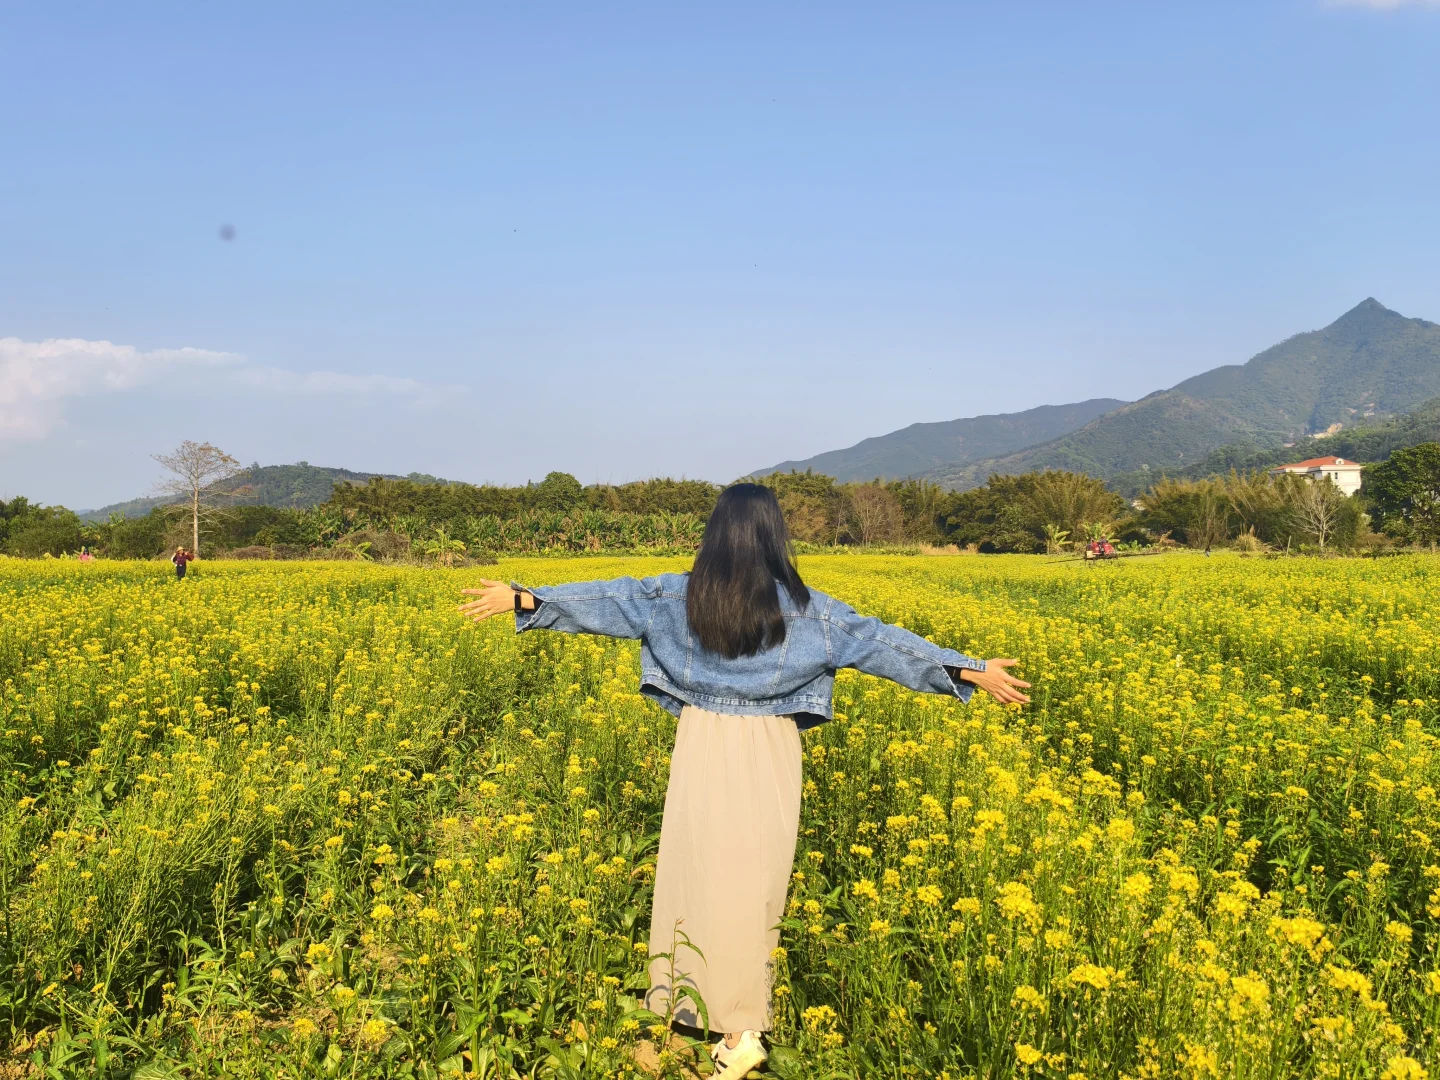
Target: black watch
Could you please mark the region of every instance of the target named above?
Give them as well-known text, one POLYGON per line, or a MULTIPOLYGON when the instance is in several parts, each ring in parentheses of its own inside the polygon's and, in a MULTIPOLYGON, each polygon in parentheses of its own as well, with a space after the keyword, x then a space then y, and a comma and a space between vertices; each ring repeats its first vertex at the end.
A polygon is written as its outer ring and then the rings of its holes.
POLYGON ((521 601, 522 591, 519 589, 514 589, 514 612, 518 617, 522 612, 521 601))

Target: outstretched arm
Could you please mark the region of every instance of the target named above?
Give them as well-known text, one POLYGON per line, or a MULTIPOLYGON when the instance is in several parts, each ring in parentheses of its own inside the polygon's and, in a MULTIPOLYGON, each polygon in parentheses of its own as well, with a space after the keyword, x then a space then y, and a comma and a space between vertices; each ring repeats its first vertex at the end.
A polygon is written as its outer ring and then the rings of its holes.
POLYGON ((1018 662, 1012 659, 978 660, 936 645, 915 633, 871 617, 861 616, 850 607, 832 598, 828 612, 830 630, 827 636, 832 668, 849 667, 899 683, 913 690, 950 695, 968 701, 975 688, 983 690, 999 703, 1026 703, 1030 699, 1020 691, 1031 686, 1005 670, 1018 662))
POLYGON ((516 625, 517 632, 533 629, 547 629, 561 632, 598 634, 618 638, 641 638, 649 628, 654 612, 654 600, 661 594, 657 581, 623 577, 611 580, 572 583, 527 589, 497 581, 482 580, 481 588, 462 590, 466 594, 479 598, 460 606, 460 614, 479 620, 506 612, 516 611, 516 596, 520 599, 516 625))
POLYGON ((518 590, 503 582, 481 578, 481 588, 462 589, 462 595, 478 597, 461 605, 459 610, 462 615, 478 621, 500 614, 515 611, 518 592, 520 611, 533 611, 537 605, 536 597, 527 590, 518 590))

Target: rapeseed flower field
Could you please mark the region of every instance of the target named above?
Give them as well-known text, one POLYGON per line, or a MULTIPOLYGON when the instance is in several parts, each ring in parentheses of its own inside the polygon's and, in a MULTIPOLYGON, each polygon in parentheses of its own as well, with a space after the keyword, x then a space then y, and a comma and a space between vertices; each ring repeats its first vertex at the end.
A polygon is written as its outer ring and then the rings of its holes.
MULTIPOLYGON (((636 1004, 644 985, 649 897, 674 721, 638 696, 635 644, 537 633, 516 637, 506 619, 471 625, 454 613, 467 572, 350 564, 202 564, 181 584, 153 565, 0 562, 0 1039, 11 1076, 621 1077, 685 1067, 675 1049, 636 1055, 660 1033, 636 1004)), ((800 848, 777 963, 774 1072, 784 1077, 1425 1078, 1440 1055, 1440 754, 1440 559, 1262 560, 1178 555, 1092 567, 1027 558, 805 557, 801 572, 815 586, 968 654, 1019 657, 1036 691, 1027 709, 929 698, 849 672, 838 680, 835 721, 807 734, 800 848)), ((532 584, 684 568, 683 559, 507 559, 499 573, 532 584)))

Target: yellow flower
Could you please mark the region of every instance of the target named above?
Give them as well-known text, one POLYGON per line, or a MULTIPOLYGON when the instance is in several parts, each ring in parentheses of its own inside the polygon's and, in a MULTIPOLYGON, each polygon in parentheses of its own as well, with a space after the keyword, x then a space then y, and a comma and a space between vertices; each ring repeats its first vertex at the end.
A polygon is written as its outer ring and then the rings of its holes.
POLYGON ((1034 917, 1037 912, 1037 906, 1034 902, 1029 887, 1019 882, 1010 882, 1001 886, 996 902, 1002 915, 1008 920, 1034 917))
POLYGON ((1307 949, 1315 958, 1329 950, 1330 944, 1325 935, 1325 926, 1313 919, 1303 916, 1291 919, 1273 918, 1270 924, 1270 933, 1274 938, 1307 949))
POLYGON ((1120 889, 1121 895, 1129 899, 1140 900, 1149 895, 1153 887, 1153 883, 1148 875, 1142 872, 1137 872, 1125 878, 1120 889))
POLYGON ((1389 1059, 1385 1069, 1381 1074, 1381 1080, 1428 1080, 1429 1072, 1415 1059, 1406 1055, 1397 1055, 1389 1059))
POLYGON ((316 1025, 310 1019, 301 1017, 293 1022, 291 1028, 293 1034, 299 1038, 308 1038, 316 1033, 317 1029, 316 1025))
POLYGON ((1265 1011, 1268 1005, 1270 990, 1268 984, 1252 972, 1249 976, 1236 976, 1230 981, 1233 992, 1231 1014, 1234 1019, 1246 1011, 1265 1011))
POLYGON ((1022 984, 1016 988, 1012 996, 1012 1005, 1036 1012, 1044 1012, 1046 1008, 1046 1002, 1044 996, 1033 987, 1027 984, 1022 984))
POLYGON ((1113 968, 1103 967, 1088 963, 1083 963, 1074 968, 1069 974, 1069 980, 1072 985, 1086 985, 1102 991, 1110 988, 1116 974, 1113 968))
POLYGON ((370 913, 372 918, 378 921, 387 920, 394 917, 394 911, 390 906, 384 903, 377 903, 372 909, 370 913))
POLYGON ((1127 818, 1114 818, 1106 826, 1106 836, 1109 841, 1116 843, 1125 843, 1132 839, 1135 834, 1134 822, 1127 818))
POLYGON ((359 1041, 361 1045, 369 1049, 378 1049, 386 1043, 390 1036, 391 1025, 383 1019, 373 1018, 361 1024, 359 1032, 359 1041))
POLYGON ((1032 1066, 1041 1060, 1044 1055, 1041 1051, 1025 1043, 1016 1043, 1015 1047, 1017 1058, 1021 1064, 1027 1067, 1032 1066))
POLYGON ((855 896, 865 898, 874 901, 878 901, 879 895, 873 880, 863 878, 852 884, 852 892, 855 896))
POLYGON ((1372 992, 1372 985, 1370 979, 1355 970, 1341 968, 1334 965, 1327 965, 1324 974, 1325 979, 1329 984, 1337 989, 1355 993, 1363 999, 1368 999, 1372 992))
POLYGON ((1193 896, 1199 891, 1199 879, 1195 872, 1186 866, 1171 872, 1168 879, 1168 887, 1172 893, 1181 893, 1193 896))
POLYGON ((836 1013, 830 1005, 819 1005, 806 1008, 802 1014, 802 1021, 805 1028, 812 1036, 820 1035, 834 1026, 838 1018, 836 1013))
POLYGON ((1384 928, 1387 936, 1399 943, 1407 945, 1412 941, 1413 931, 1409 925, 1390 920, 1384 928))

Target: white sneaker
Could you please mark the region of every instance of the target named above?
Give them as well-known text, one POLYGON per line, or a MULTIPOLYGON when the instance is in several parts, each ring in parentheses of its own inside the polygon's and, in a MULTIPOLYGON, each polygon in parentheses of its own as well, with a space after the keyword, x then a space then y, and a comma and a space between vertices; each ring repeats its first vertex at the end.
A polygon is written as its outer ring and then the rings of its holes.
POLYGON ((734 1047, 728 1047, 723 1036, 710 1052, 717 1069, 710 1080, 739 1080, 765 1061, 768 1055, 762 1043, 759 1031, 745 1030, 734 1047))

